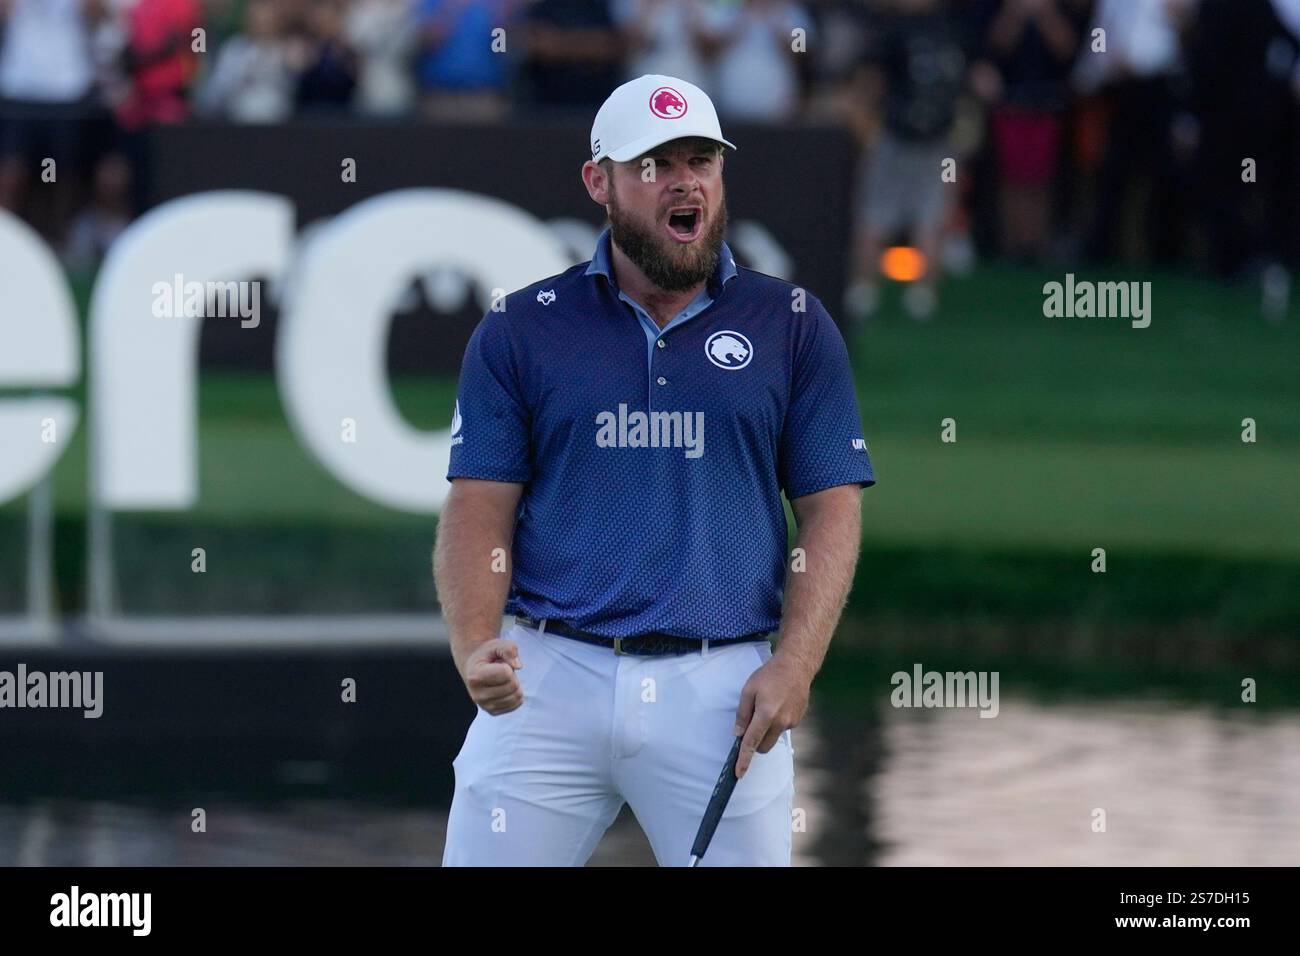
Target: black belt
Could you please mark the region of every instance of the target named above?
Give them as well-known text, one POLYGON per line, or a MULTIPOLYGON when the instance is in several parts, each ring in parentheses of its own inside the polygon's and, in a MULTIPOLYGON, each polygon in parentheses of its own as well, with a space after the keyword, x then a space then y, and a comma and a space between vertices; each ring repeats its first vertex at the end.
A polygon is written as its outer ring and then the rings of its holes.
MULTIPOLYGON (((537 619, 521 614, 515 616, 515 622, 522 626, 540 630, 547 634, 557 634, 587 643, 612 649, 616 655, 628 655, 647 656, 681 654, 699 652, 705 644, 704 639, 690 638, 658 633, 654 633, 624 638, 612 638, 581 631, 555 619, 537 619)), ((739 643, 766 640, 769 632, 762 631, 737 637, 707 639, 707 646, 711 648, 739 643)))

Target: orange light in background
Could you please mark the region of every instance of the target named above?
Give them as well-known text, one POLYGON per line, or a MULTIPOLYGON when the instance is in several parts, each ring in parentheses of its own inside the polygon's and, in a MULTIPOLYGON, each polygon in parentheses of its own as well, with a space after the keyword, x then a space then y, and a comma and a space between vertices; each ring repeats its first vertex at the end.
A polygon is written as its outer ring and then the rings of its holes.
POLYGON ((910 282, 918 280, 925 275, 927 265, 924 255, 916 248, 904 246, 888 248, 881 256, 880 267, 882 274, 890 280, 901 282, 910 282))

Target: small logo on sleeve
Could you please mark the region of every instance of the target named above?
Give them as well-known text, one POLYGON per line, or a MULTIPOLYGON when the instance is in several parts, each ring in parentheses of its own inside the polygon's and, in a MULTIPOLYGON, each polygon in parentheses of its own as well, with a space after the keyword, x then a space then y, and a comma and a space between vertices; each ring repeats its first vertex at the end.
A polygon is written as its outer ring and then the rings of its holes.
POLYGON ((459 403, 457 399, 455 406, 453 417, 451 424, 451 434, 452 436, 451 445, 455 446, 463 443, 464 437, 461 432, 463 422, 459 408, 459 403))
POLYGON ((854 438, 852 441, 852 446, 854 450, 865 452, 867 451, 867 444, 863 438, 854 438))
POLYGON ((552 304, 556 299, 556 295, 553 289, 549 290, 540 290, 537 296, 537 301, 544 305, 552 304))

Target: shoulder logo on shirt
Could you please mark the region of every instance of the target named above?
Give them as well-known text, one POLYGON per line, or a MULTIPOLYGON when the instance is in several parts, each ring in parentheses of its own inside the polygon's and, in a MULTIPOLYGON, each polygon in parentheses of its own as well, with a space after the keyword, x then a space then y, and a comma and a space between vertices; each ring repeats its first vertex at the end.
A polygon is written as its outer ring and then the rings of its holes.
POLYGON ((459 403, 457 399, 455 406, 451 424, 452 446, 463 443, 465 437, 460 434, 463 424, 461 415, 459 411, 459 403))
POLYGON ((729 370, 737 370, 745 367, 752 360, 753 348, 749 340, 743 334, 729 330, 721 330, 710 335, 706 341, 705 348, 708 359, 717 367, 729 370))
POLYGON ((854 450, 866 452, 867 450, 867 445, 864 439, 860 438, 852 439, 852 446, 854 450))
POLYGON ((556 295, 553 289, 549 290, 540 290, 537 296, 537 301, 544 305, 548 305, 552 303, 556 300, 556 295))

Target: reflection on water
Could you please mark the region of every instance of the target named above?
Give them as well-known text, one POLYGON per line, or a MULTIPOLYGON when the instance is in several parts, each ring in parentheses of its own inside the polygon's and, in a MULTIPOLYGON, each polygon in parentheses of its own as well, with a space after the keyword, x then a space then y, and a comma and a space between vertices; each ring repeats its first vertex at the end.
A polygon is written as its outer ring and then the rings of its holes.
POLYGON ((973 710, 892 711, 884 721, 884 770, 867 787, 874 810, 874 828, 885 844, 878 861, 884 865, 1297 865, 1300 851, 1300 715, 1262 715, 1248 706, 1230 713, 1159 705, 1043 705, 1005 699, 997 719, 980 719, 973 710), (1105 832, 1092 832, 1094 809, 1105 810, 1105 832))
MULTIPOLYGON (((445 808, 394 808, 340 801, 304 801, 277 805, 215 804, 207 805, 207 833, 190 833, 190 811, 83 802, 54 802, 28 807, 0 806, 0 865, 99 866, 251 866, 274 865, 330 866, 341 865, 419 866, 436 865, 441 861, 446 821, 445 808)), ((654 858, 634 821, 624 814, 609 832, 592 861, 593 865, 654 865, 654 858)))
POLYGON ((886 865, 1294 865, 1300 862, 1300 715, 1263 715, 1249 706, 1227 713, 1162 705, 1045 705, 1004 698, 997 719, 980 719, 973 710, 892 711, 885 719, 882 772, 866 787, 873 809, 873 828, 886 844, 876 862, 886 865), (1093 832, 1093 809, 1105 810, 1105 833, 1093 832))
MULTIPOLYGON (((799 772, 795 805, 804 811, 807 831, 795 833, 795 865, 1300 865, 1300 714, 1213 710, 1156 702, 1046 704, 1003 696, 999 717, 981 720, 975 710, 893 710, 872 714, 813 711, 794 735, 799 772), (1095 808, 1105 810, 1106 832, 1093 832, 1095 808)), ((207 805, 207 833, 190 833, 192 805, 162 807, 76 801, 0 805, 0 865, 429 865, 441 860, 446 808, 396 808, 342 801, 317 801, 258 806, 213 801, 207 805)), ((627 807, 590 861, 595 865, 650 865, 655 860, 627 807)))

